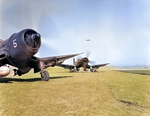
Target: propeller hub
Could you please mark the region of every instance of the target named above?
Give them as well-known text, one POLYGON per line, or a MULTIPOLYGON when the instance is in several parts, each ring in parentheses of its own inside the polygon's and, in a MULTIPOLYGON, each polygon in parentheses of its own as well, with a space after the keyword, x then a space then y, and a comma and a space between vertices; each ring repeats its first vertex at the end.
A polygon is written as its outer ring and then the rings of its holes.
POLYGON ((89 59, 85 57, 83 60, 84 63, 88 63, 89 61, 89 59))
POLYGON ((38 49, 40 47, 41 43, 41 35, 38 33, 34 31, 27 31, 25 34, 24 39, 27 45, 32 49, 38 49))
POLYGON ((31 35, 31 39, 36 42, 36 41, 40 41, 41 35, 37 33, 38 34, 33 34, 31 35))

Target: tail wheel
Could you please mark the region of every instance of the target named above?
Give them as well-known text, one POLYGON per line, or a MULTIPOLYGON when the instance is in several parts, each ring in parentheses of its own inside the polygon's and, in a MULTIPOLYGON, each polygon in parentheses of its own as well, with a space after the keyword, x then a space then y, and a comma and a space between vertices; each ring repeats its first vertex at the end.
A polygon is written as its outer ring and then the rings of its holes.
POLYGON ((49 81, 49 73, 46 71, 42 71, 41 74, 41 80, 44 81, 49 81))

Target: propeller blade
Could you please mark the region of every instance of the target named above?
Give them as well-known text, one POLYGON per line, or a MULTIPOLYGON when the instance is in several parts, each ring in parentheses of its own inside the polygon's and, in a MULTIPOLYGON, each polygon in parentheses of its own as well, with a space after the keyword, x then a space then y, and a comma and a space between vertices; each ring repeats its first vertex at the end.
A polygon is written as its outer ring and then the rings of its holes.
MULTIPOLYGON (((55 46, 52 45, 55 45, 57 42, 57 40, 61 39, 59 30, 55 22, 48 13, 47 11, 43 10, 36 10, 32 4, 28 4, 28 2, 24 1, 19 2, 17 1, 8 7, 4 7, 7 5, 7 2, 5 2, 6 5, 2 6, 3 10, 2 12, 3 18, 2 22, 4 22, 0 25, 5 29, 0 30, 2 31, 1 36, 4 40, 4 38, 8 38, 8 33, 12 34, 13 33, 21 30, 27 28, 31 28, 40 33, 42 40, 42 45, 44 48, 55 49, 55 46), (52 40, 54 41, 49 41, 52 40), (19 9, 21 10, 18 10, 19 9)), ((42 47, 41 48, 42 50, 42 47)))
POLYGON ((32 26, 32 19, 31 17, 32 15, 30 11, 30 7, 27 3, 25 4, 21 3, 23 2, 18 1, 14 1, 12 5, 9 4, 9 7, 4 7, 8 4, 7 2, 9 1, 3 3, 5 4, 2 7, 3 11, 1 13, 3 17, 1 23, 2 23, 1 27, 2 25, 2 36, 3 38, 7 38, 8 33, 12 33, 13 31, 13 33, 28 27, 29 28, 33 27, 32 26))
POLYGON ((39 21, 38 25, 38 29, 37 29, 41 34, 44 39, 49 39, 53 40, 60 39, 60 35, 59 30, 57 26, 53 20, 50 15, 44 12, 43 12, 39 18, 40 18, 39 21))
MULTIPOLYGON (((55 22, 48 13, 44 10, 38 10, 35 12, 34 6, 25 1, 22 1, 20 2, 17 1, 8 7, 2 7, 3 9, 3 13, 2 11, 3 16, 3 20, 2 27, 4 27, 4 32, 1 32, 5 34, 6 29, 7 30, 9 31, 10 29, 13 33, 14 32, 21 30, 25 28, 30 28, 34 29, 40 33, 42 37, 49 39, 60 39, 60 35, 59 30, 55 22), (19 9, 21 10, 18 10, 19 9)), ((7 5, 6 3, 8 2, 5 2, 6 6, 7 5)))
POLYGON ((86 57, 88 58, 90 56, 91 52, 87 50, 86 53, 86 57))
POLYGON ((89 61, 90 64, 95 65, 97 63, 94 61, 89 61))

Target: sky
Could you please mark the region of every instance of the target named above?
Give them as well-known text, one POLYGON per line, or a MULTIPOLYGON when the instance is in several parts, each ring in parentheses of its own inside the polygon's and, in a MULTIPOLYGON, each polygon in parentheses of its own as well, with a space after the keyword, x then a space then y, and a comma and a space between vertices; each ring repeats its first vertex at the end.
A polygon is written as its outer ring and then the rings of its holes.
MULTIPOLYGON (((110 63, 110 65, 117 66, 149 65, 150 65, 150 0, 54 0, 1 0, 0 3, 0 38, 5 40, 11 36, 11 34, 18 32, 26 28, 30 28, 34 29, 41 34, 42 38, 42 44, 40 49, 36 56, 40 57, 44 57, 64 55, 84 52, 86 52, 79 57, 85 57, 87 50, 91 52, 89 59, 96 62, 96 64, 110 63), (88 39, 91 41, 86 41, 88 39)), ((72 59, 65 61, 65 63, 72 64, 72 59)))

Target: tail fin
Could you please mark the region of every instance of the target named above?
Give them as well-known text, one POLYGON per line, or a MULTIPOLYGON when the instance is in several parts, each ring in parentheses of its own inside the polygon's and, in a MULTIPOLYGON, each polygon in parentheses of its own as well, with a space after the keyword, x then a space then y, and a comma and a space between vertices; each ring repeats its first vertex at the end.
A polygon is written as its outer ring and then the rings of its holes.
POLYGON ((75 63, 75 58, 73 58, 73 66, 75 63))

